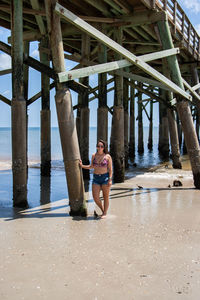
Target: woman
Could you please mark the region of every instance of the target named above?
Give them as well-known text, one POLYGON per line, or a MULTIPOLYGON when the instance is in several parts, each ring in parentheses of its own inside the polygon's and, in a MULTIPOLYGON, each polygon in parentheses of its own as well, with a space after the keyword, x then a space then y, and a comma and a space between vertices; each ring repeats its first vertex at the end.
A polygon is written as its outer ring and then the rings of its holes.
POLYGON ((94 169, 94 172, 92 186, 92 192, 94 200, 98 207, 101 209, 102 213, 101 218, 106 218, 107 213, 109 205, 109 193, 112 182, 112 159, 110 155, 108 153, 107 144, 104 140, 99 140, 97 144, 97 152, 92 155, 91 164, 89 165, 83 165, 81 159, 80 162, 80 166, 85 169, 94 169), (102 189, 104 201, 104 205, 102 205, 102 203, 99 196, 100 196, 100 190, 102 189))

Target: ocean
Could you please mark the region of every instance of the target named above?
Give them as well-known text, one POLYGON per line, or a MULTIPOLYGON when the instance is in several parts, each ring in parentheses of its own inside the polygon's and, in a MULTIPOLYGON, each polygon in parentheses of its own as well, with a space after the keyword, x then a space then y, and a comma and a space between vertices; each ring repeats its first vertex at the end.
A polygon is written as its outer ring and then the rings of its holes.
MULTIPOLYGON (((62 152, 60 142, 59 132, 58 128, 51 128, 52 158, 52 169, 50 178, 42 178, 40 175, 40 128, 28 128, 28 163, 29 167, 28 176, 28 202, 30 207, 34 207, 41 204, 54 201, 68 197, 66 181, 62 156, 62 152)), ((11 158, 12 154, 11 143, 11 128, 0 128, 0 207, 12 207, 12 181, 11 158)), ((153 133, 153 151, 149 151, 147 147, 148 139, 148 127, 144 127, 144 154, 139 155, 136 149, 134 162, 130 160, 130 165, 128 173, 128 176, 134 176, 135 170, 132 163, 136 163, 138 167, 147 169, 148 167, 158 165, 161 161, 158 152, 158 128, 155 127, 153 133)), ((96 149, 97 127, 90 127, 89 157, 95 152, 96 149)), ((91 180, 85 183, 85 187, 86 191, 91 190, 91 180)), ((136 148, 137 150, 137 128, 136 130, 136 148)), ((110 129, 109 127, 108 135, 110 141, 110 129)))

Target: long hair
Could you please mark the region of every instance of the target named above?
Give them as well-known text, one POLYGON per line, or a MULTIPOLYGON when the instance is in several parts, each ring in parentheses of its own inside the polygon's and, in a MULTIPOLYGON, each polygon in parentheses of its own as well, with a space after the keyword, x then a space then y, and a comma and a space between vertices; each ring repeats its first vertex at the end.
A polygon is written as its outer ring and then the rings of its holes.
POLYGON ((97 143, 98 146, 99 142, 101 142, 104 146, 103 152, 106 154, 109 154, 108 149, 108 147, 107 142, 101 139, 99 139, 97 143))

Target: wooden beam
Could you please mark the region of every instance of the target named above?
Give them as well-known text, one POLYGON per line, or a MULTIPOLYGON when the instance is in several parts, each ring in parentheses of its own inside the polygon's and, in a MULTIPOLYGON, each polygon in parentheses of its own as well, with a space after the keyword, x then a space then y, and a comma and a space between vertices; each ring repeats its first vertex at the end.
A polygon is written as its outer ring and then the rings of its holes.
POLYGON ((130 22, 131 26, 140 26, 154 23, 160 20, 165 20, 166 18, 166 14, 161 11, 160 12, 156 11, 152 11, 144 10, 146 11, 137 12, 137 11, 135 12, 131 15, 125 16, 127 15, 120 16, 121 20, 128 22, 130 22))
POLYGON ((7 98, 0 94, 0 100, 7 104, 11 106, 11 100, 7 99, 7 98))
POLYGON ((200 95, 197 94, 189 84, 188 84, 186 80, 182 78, 183 82, 183 83, 191 93, 194 97, 200 101, 200 95))
POLYGON ((153 86, 161 88, 168 91, 172 91, 170 89, 158 81, 153 80, 149 78, 133 74, 128 72, 124 72, 120 70, 121 71, 116 71, 114 72, 118 75, 120 75, 126 78, 129 78, 136 81, 149 84, 149 85, 153 85, 153 86))
POLYGON ((12 73, 12 69, 8 69, 4 70, 1 70, 0 72, 0 76, 12 73))
MULTIPOLYGON (((26 14, 37 15, 41 16, 45 16, 45 12, 44 10, 36 9, 32 9, 23 7, 23 13, 26 14)), ((11 8, 10 10, 10 5, 0 5, 0 10, 7 12, 9 12, 10 14, 11 8)))
POLYGON ((180 94, 181 95, 185 98, 189 100, 191 99, 191 96, 187 93, 181 88, 173 82, 164 76, 153 68, 147 64, 142 60, 123 47, 89 24, 79 18, 74 14, 59 4, 57 2, 55 6, 55 11, 62 17, 70 22, 83 31, 92 36, 123 56, 124 57, 133 64, 147 73, 170 88, 176 93, 180 94))
POLYGON ((194 91, 200 88, 200 83, 196 84, 196 85, 192 87, 193 92, 194 91))
MULTIPOLYGON (((101 64, 96 65, 74 70, 71 70, 67 72, 63 72, 58 74, 58 78, 59 82, 65 82, 69 80, 76 79, 88 76, 94 74, 108 72, 118 69, 123 68, 128 66, 132 66, 132 63, 125 59, 126 60, 121 60, 113 62, 101 64)), ((178 53, 179 53, 179 48, 175 48, 167 50, 144 55, 138 57, 144 61, 150 61, 162 58, 170 55, 174 55, 178 53)))
MULTIPOLYGON (((36 20, 39 28, 42 35, 45 35, 46 33, 46 28, 45 26, 41 15, 35 15, 36 20)), ((30 0, 31 4, 33 9, 38 10, 40 9, 40 6, 38 0, 30 0)))

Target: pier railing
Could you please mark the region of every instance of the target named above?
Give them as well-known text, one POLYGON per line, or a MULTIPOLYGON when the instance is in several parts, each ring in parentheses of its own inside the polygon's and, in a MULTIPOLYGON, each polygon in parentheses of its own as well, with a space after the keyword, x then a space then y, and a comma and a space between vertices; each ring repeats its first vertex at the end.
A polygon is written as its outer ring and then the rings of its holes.
POLYGON ((200 38, 194 27, 192 25, 189 19, 182 8, 181 7, 176 0, 155 0, 155 4, 161 9, 167 12, 170 22, 172 25, 174 32, 172 33, 176 34, 180 38, 184 45, 187 49, 195 58, 200 59, 200 38))

